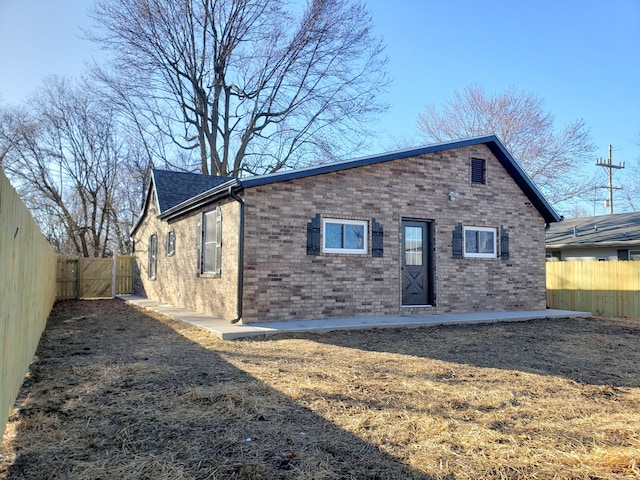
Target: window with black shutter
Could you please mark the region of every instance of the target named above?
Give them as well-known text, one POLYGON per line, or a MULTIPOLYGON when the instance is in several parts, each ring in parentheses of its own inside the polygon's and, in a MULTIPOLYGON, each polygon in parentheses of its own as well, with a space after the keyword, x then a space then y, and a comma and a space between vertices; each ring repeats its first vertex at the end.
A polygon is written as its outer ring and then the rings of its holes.
POLYGON ((463 228, 464 234, 464 258, 480 258, 485 259, 496 258, 497 254, 497 246, 496 241, 497 233, 495 228, 487 227, 466 226, 463 228))
POLYGON ((156 279, 157 275, 157 234, 151 235, 149 240, 148 261, 148 277, 151 279, 156 279))
POLYGON ((618 249, 617 252, 618 260, 621 261, 625 261, 629 260, 629 250, 627 249, 618 249))
POLYGON ((203 274, 214 275, 218 277, 221 275, 222 228, 222 215, 220 207, 215 208, 217 209, 202 214, 201 224, 200 261, 200 272, 203 274))
POLYGON ((322 232, 323 236, 322 249, 322 253, 353 254, 366 254, 368 251, 368 236, 369 230, 367 221, 345 219, 323 218, 322 222, 323 228, 322 232))
POLYGON ((171 256, 175 254, 175 233, 172 229, 172 231, 168 232, 166 238, 166 244, 165 246, 166 250, 166 254, 167 256, 171 256))
POLYGON ((483 159, 471 158, 471 185, 486 185, 486 161, 483 159))
POLYGON ((307 224, 307 255, 337 254, 356 255, 367 255, 369 248, 369 235, 371 235, 371 257, 383 257, 383 227, 373 218, 371 222, 371 232, 369 228, 369 222, 365 220, 342 219, 336 218, 324 218, 317 214, 307 224))
MULTIPOLYGON (((452 259, 458 259, 467 258, 488 259, 497 258, 497 246, 498 231, 496 228, 488 227, 464 226, 461 222, 452 230, 452 259)), ((509 257, 509 238, 505 228, 500 226, 500 241, 501 253, 500 258, 507 261, 509 257)))

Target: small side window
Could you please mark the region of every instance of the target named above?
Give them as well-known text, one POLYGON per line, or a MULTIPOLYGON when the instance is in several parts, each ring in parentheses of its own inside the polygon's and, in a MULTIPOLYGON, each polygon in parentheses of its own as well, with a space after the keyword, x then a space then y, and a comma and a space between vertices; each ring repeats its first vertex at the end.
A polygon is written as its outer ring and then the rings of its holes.
POLYGON ((148 257, 148 277, 151 279, 157 279, 157 234, 151 235, 149 240, 148 257))
POLYGON ((497 233, 495 228, 473 227, 464 227, 464 257, 471 258, 496 258, 497 256, 496 241, 497 233))
POLYGON ((486 162, 484 159, 480 159, 472 158, 470 166, 471 174, 471 185, 486 185, 486 162))
POLYGON ((549 261, 554 262, 563 260, 562 259, 562 255, 561 251, 549 251, 551 252, 546 252, 546 260, 549 261))
POLYGON ((171 256, 175 254, 175 233, 173 230, 167 233, 166 242, 166 254, 167 256, 171 256))
POLYGON ((367 254, 368 250, 368 222, 364 221, 329 219, 323 219, 323 253, 330 253, 361 254, 367 254))
POLYGON ((221 273, 222 230, 222 214, 219 206, 216 209, 203 214, 202 237, 202 247, 201 270, 201 274, 211 274, 219 277, 221 273))

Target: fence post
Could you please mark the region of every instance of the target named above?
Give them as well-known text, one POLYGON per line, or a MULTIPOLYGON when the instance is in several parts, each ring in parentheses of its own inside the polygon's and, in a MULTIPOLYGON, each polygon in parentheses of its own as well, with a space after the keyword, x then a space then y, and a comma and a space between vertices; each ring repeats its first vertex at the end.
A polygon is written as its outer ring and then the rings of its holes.
POLYGON ((115 251, 113 252, 112 263, 112 298, 116 298, 117 288, 117 257, 115 251))
POLYGON ((83 258, 82 256, 78 256, 78 265, 77 286, 77 299, 81 299, 82 297, 82 293, 81 289, 84 283, 84 277, 83 273, 84 267, 83 262, 83 258))

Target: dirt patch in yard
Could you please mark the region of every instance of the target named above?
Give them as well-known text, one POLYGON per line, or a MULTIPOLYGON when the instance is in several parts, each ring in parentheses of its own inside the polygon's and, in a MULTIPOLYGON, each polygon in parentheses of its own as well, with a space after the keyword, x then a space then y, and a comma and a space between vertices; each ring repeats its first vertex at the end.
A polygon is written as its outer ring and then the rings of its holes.
POLYGON ((417 479, 640 478, 640 321, 617 319, 562 319, 500 324, 290 335, 225 343, 200 329, 115 301, 60 302, 55 306, 7 428, 0 452, 0 479, 417 479))

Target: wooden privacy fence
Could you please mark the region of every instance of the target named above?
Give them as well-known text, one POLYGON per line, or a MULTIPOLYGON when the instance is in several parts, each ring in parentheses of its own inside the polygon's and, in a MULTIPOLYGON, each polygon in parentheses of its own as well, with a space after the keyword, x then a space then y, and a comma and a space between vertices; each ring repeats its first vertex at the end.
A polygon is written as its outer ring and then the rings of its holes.
POLYGON ((133 293, 134 256, 119 256, 112 258, 100 258, 66 257, 60 256, 57 261, 57 300, 97 298, 112 298, 117 295, 133 293))
POLYGON ((584 311, 588 311, 598 315, 621 317, 640 317, 640 262, 634 261, 613 261, 609 262, 547 262, 546 269, 547 302, 550 308, 584 311))
POLYGON ((0 431, 4 430, 9 411, 12 406, 34 354, 55 299, 56 291, 56 253, 44 236, 0 167, 0 376, 0 431))

